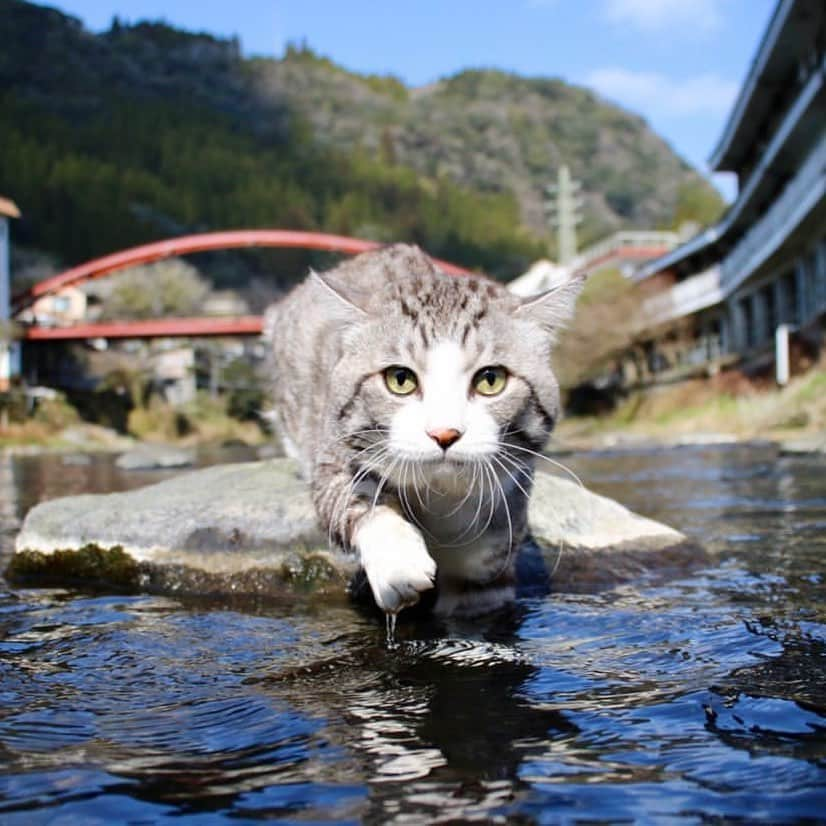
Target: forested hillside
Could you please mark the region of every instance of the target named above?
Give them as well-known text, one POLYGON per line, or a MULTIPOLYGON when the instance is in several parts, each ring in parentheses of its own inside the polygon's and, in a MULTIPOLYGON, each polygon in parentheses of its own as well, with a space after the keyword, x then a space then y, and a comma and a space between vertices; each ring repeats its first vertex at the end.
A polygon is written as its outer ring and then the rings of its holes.
POLYGON ((259 78, 259 86, 271 101, 285 101, 310 120, 319 138, 332 146, 369 151, 387 163, 408 165, 427 177, 445 177, 483 192, 510 192, 516 196, 523 222, 537 233, 546 233, 545 192, 560 164, 567 164, 584 189, 584 223, 580 233, 587 242, 619 228, 666 228, 685 220, 708 221, 718 215, 722 205, 719 195, 636 115, 604 101, 591 91, 553 78, 528 78, 496 70, 467 70, 423 88, 409 89, 393 78, 366 77, 347 72, 302 44, 289 47, 283 61, 254 61, 251 65, 259 78))
MULTIPOLYGON (((548 250, 539 196, 555 165, 566 161, 584 181, 587 199, 585 232, 593 234, 622 225, 671 226, 682 209, 683 218, 720 207, 718 196, 637 118, 559 81, 528 80, 497 72, 465 72, 425 90, 410 90, 394 79, 353 75, 304 48, 291 48, 282 60, 243 59, 237 42, 179 31, 163 24, 114 25, 98 36, 58 11, 14 0, 0 0, 0 135, 0 192, 18 202, 25 216, 15 229, 17 243, 47 251, 64 265, 141 242, 186 232, 235 227, 283 227, 320 230, 386 240, 412 240, 439 256, 506 277, 515 275, 548 250)), ((247 254, 223 270, 222 281, 242 280, 273 261, 247 254)), ((297 273, 308 257, 293 252, 279 259, 297 273)))

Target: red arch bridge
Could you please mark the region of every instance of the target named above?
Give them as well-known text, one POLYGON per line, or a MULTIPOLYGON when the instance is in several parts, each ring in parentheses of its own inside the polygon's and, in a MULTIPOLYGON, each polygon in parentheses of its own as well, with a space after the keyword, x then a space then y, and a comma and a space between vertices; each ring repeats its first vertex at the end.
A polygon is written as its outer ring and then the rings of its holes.
MULTIPOLYGON (((378 242, 320 233, 285 230, 236 230, 190 235, 139 246, 92 260, 36 284, 13 298, 13 313, 18 315, 33 305, 38 299, 58 293, 63 289, 101 278, 131 267, 177 256, 208 251, 257 247, 311 249, 337 252, 352 255, 380 247, 378 242)), ((77 324, 63 327, 28 325, 23 327, 22 339, 26 341, 73 340, 89 339, 182 337, 257 335, 262 331, 262 316, 176 318, 77 324)), ((436 263, 446 272, 457 275, 469 274, 468 270, 436 258, 436 263)))
MULTIPOLYGON (((226 231, 189 235, 135 247, 87 262, 41 282, 13 298, 13 313, 18 316, 41 298, 58 293, 63 289, 107 276, 130 267, 172 257, 207 251, 259 247, 315 249, 352 255, 381 247, 379 242, 321 233, 272 229, 226 231)), ((259 335, 262 329, 262 316, 241 316, 234 317, 176 318, 77 324, 69 326, 40 326, 36 322, 23 327, 22 339, 28 341, 103 339, 259 335)), ((656 257, 674 247, 678 239, 673 233, 655 232, 619 232, 582 251, 572 264, 573 271, 591 273, 607 265, 624 266, 656 257)), ((447 273, 467 276, 469 270, 435 258, 437 264, 447 273)))

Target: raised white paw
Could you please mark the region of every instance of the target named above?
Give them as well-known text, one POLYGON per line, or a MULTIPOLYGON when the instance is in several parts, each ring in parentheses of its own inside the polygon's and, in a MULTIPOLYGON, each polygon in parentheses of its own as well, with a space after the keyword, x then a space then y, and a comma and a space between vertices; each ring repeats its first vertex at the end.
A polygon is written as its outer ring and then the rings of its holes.
POLYGON ((416 528, 387 506, 379 506, 363 518, 356 531, 355 544, 359 550, 361 561, 377 604, 385 613, 396 614, 401 610, 418 602, 420 593, 433 587, 436 574, 436 564, 429 554, 423 538, 416 528))

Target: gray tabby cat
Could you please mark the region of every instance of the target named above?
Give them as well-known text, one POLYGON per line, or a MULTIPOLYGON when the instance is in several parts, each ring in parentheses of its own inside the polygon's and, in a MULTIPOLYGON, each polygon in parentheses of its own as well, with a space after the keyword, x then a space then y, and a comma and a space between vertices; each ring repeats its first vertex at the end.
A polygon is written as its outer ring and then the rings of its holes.
POLYGON ((559 414, 559 389, 549 363, 555 332, 571 314, 581 284, 578 278, 540 296, 521 300, 488 278, 445 275, 418 247, 396 245, 358 256, 321 275, 313 273, 267 312, 265 333, 271 341, 276 423, 287 453, 299 462, 312 488, 315 507, 333 542, 357 553, 379 608, 391 615, 418 602, 422 593, 436 586, 436 613, 476 614, 498 607, 513 597, 515 550, 526 531, 526 515, 536 453, 542 449, 559 414))

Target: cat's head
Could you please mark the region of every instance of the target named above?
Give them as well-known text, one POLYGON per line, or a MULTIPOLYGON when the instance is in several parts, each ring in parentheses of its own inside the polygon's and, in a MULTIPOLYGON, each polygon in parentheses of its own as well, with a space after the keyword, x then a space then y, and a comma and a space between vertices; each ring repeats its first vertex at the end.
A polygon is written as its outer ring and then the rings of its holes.
POLYGON ((525 299, 511 294, 501 285, 482 277, 446 276, 416 247, 398 245, 367 254, 323 276, 312 274, 319 299, 344 327, 344 353, 333 375, 333 407, 337 430, 352 434, 353 447, 366 447, 365 456, 388 463, 405 459, 441 472, 497 455, 505 442, 541 449, 559 415, 559 394, 550 359, 554 338, 571 314, 582 282, 576 278, 547 293, 525 299))

